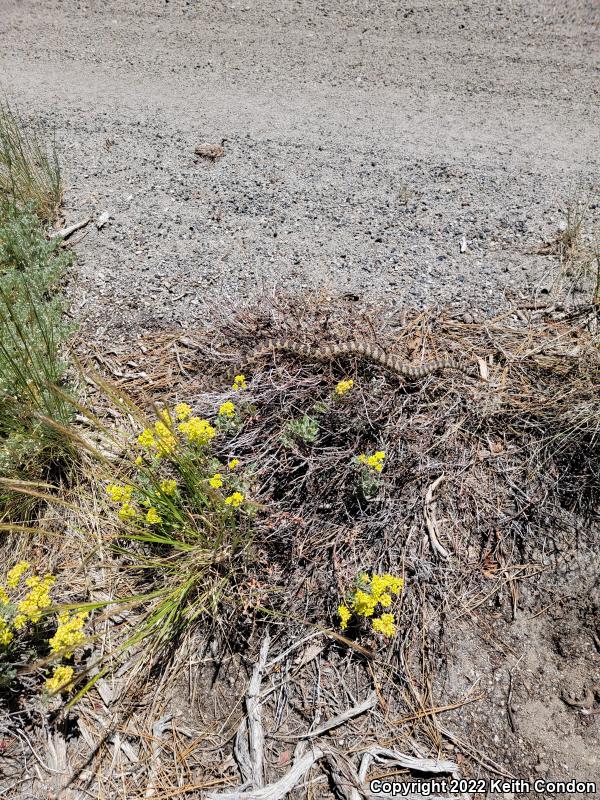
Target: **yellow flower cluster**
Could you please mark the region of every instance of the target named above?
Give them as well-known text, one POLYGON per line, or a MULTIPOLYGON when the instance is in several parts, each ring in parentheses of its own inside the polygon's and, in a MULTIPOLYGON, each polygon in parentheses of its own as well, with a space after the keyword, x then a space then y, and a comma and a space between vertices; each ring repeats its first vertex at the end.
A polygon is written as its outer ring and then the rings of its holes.
POLYGON ((352 379, 348 379, 339 381, 336 386, 334 391, 337 396, 342 397, 347 393, 353 388, 354 382, 352 379))
POLYGON ((145 449, 150 450, 156 446, 155 438, 152 429, 146 428, 138 437, 138 443, 145 449))
POLYGON ((360 454, 358 457, 358 461, 376 472, 381 473, 383 468, 383 463, 386 457, 384 451, 376 451, 373 455, 369 456, 365 454, 360 454))
MULTIPOLYGON (((167 423, 161 420, 157 421, 154 426, 156 438, 155 446, 159 457, 167 456, 173 453, 177 445, 177 441, 171 427, 170 417, 167 423)), ((168 411, 164 413, 168 415, 168 411)))
POLYGON ((0 646, 7 647, 10 643, 14 637, 14 635, 10 628, 8 623, 4 617, 0 616, 0 646))
POLYGON ((9 571, 7 575, 7 586, 12 589, 16 588, 23 574, 31 567, 28 561, 20 561, 14 566, 9 571))
POLYGON ((145 520, 147 524, 153 525, 154 524, 158 524, 162 522, 162 518, 158 513, 155 507, 151 506, 148 510, 146 514, 145 520))
POLYGON ((133 489, 131 486, 123 486, 116 484, 110 484, 106 486, 106 493, 113 502, 128 502, 131 500, 133 489))
POLYGON ((176 416, 179 421, 184 421, 190 418, 192 414, 192 409, 188 404, 184 403, 180 403, 175 406, 175 412, 176 416))
POLYGON ((128 502, 124 502, 119 510, 118 514, 119 518, 123 521, 127 521, 136 517, 136 511, 134 507, 128 502))
POLYGON ((51 677, 46 680, 45 685, 48 692, 53 693, 59 692, 71 683, 74 673, 73 667, 61 665, 56 667, 51 677))
POLYGON ((209 479, 209 483, 212 488, 217 489, 222 488, 223 484, 222 474, 216 473, 209 479))
MULTIPOLYGON (((50 592, 56 581, 55 577, 49 573, 43 576, 34 574, 24 581, 26 591, 18 590, 14 599, 10 598, 8 590, 0 586, 0 648, 7 648, 16 637, 17 633, 31 623, 35 626, 52 607, 50 592), (15 604, 17 612, 12 618, 12 608, 15 604), (7 609, 2 607, 11 606, 7 609), (23 598, 17 602, 19 597, 23 598)), ((48 641, 50 653, 55 657, 70 658, 74 655, 75 650, 85 642, 86 638, 83 629, 88 615, 87 611, 71 612, 67 611, 57 615, 55 633, 48 641)), ((75 670, 72 666, 58 665, 46 680, 45 686, 49 692, 54 693, 64 690, 72 681, 75 670)), ((7 577, 7 586, 9 590, 17 588, 24 574, 31 568, 28 562, 20 561, 9 570, 7 577)), ((111 485, 109 494, 121 502, 130 495, 126 487, 111 485)), ((36 640, 30 639, 31 644, 36 640)))
POLYGON ((225 498, 225 504, 234 508, 238 508, 243 502, 245 498, 243 494, 238 491, 232 492, 232 494, 225 498))
POLYGON ((220 407, 218 412, 219 416, 222 416, 230 419, 234 417, 236 413, 235 406, 231 401, 225 401, 220 407))
POLYGON ((164 495, 171 496, 175 494, 177 488, 177 484, 176 480, 170 479, 166 479, 161 481, 160 486, 161 491, 164 495))
POLYGON ((370 576, 366 573, 359 574, 358 587, 354 592, 348 605, 342 604, 338 608, 341 629, 346 630, 353 613, 357 616, 367 619, 372 618, 372 627, 374 631, 389 637, 393 636, 396 632, 394 617, 392 613, 381 613, 379 617, 373 617, 378 605, 382 608, 389 608, 393 602, 392 597, 400 594, 404 585, 403 579, 390 574, 370 576))
POLYGON ((241 374, 234 376, 234 381, 232 387, 234 391, 239 391, 247 389, 247 384, 245 376, 241 374))
POLYGON ((180 432, 186 436, 189 442, 197 444, 202 446, 207 444, 216 436, 216 430, 207 420, 196 417, 191 418, 179 424, 178 428, 180 432))
MULTIPOLYGON (((179 444, 178 434, 182 434, 189 443, 205 446, 215 437, 217 432, 214 426, 206 419, 194 416, 190 405, 186 403, 179 403, 174 408, 173 413, 166 409, 161 410, 158 414, 159 419, 154 425, 143 430, 137 438, 137 442, 143 449, 159 458, 172 455, 179 444)), ((218 416, 222 418, 231 419, 236 416, 236 407, 231 401, 225 401, 218 410, 218 416)), ((246 388, 244 376, 236 376, 234 386, 237 390, 246 388)), ((134 462, 140 466, 144 463, 143 457, 139 455, 134 462)))
POLYGON ((56 654, 60 654, 66 658, 72 656, 75 649, 83 643, 86 637, 82 630, 88 616, 88 612, 79 612, 70 616, 68 612, 58 615, 58 621, 59 625, 54 635, 49 641, 51 651, 56 654))
POLYGON ((394 636, 396 632, 394 617, 392 613, 384 613, 378 618, 373 619, 372 624, 373 630, 385 636, 390 637, 394 636))
POLYGON ((236 458, 230 460, 227 465, 229 470, 233 470, 240 464, 240 460, 236 458))
POLYGON ((136 517, 136 511, 131 502, 133 490, 133 486, 124 486, 117 484, 110 484, 106 486, 106 492, 111 501, 122 504, 118 512, 118 516, 123 522, 136 517))
POLYGON ((38 622, 41 618, 44 611, 49 608, 52 604, 49 593, 56 580, 53 575, 47 574, 42 578, 38 576, 32 576, 26 580, 26 584, 30 590, 24 599, 17 606, 19 613, 15 618, 14 623, 15 628, 19 629, 25 625, 27 621, 38 622))
POLYGON ((338 608, 338 614, 340 618, 341 622, 341 630, 347 630, 349 620, 351 619, 352 613, 347 606, 342 604, 338 608))
POLYGON ((170 455, 174 451, 177 444, 177 440, 172 429, 172 422, 168 411, 165 410, 160 413, 161 418, 154 424, 154 428, 146 428, 138 437, 138 442, 144 450, 155 451, 158 457, 170 455))

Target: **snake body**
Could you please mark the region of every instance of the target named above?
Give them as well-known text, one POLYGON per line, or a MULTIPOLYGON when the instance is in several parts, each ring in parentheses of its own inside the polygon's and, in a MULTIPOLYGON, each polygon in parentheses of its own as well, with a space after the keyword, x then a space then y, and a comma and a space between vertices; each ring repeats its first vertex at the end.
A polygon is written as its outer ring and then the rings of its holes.
POLYGON ((250 354, 245 362, 249 365, 273 355, 277 352, 286 352, 307 359, 323 361, 331 360, 344 355, 355 355, 382 366, 394 373, 413 380, 421 379, 435 372, 450 369, 459 370, 471 376, 468 365, 450 358, 435 359, 416 365, 403 361, 397 356, 387 353, 381 348, 368 342, 358 341, 348 341, 316 347, 305 344, 301 344, 286 338, 280 338, 267 341, 257 346, 250 354))

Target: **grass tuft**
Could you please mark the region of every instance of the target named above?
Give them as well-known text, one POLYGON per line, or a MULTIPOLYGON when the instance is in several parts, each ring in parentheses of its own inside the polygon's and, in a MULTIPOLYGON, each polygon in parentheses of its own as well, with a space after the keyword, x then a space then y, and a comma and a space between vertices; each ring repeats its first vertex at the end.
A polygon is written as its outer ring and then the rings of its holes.
POLYGON ((5 215, 7 209, 33 207, 38 217, 44 222, 54 221, 62 200, 62 188, 60 168, 55 147, 47 145, 37 131, 27 128, 23 121, 7 103, 0 102, 0 214, 5 215))
MULTIPOLYGON (((0 478, 38 480, 47 476, 65 451, 65 441, 42 418, 64 423, 70 418, 68 404, 51 388, 63 382, 67 368, 63 349, 71 330, 65 323, 65 303, 60 291, 60 281, 72 258, 60 249, 59 241, 48 241, 42 224, 53 218, 60 202, 60 175, 54 150, 45 148, 36 134, 26 134, 20 121, 6 105, 0 104, 0 478)), ((0 518, 4 515, 16 496, 0 487, 0 518)))

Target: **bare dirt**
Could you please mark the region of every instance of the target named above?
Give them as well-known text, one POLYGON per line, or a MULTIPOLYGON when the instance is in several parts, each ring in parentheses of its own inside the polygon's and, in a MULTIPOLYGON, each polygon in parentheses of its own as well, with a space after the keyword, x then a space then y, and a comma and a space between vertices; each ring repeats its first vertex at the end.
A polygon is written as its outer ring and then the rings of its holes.
MULTIPOLYGON (((556 260, 535 251, 555 234, 572 193, 599 184, 600 6, 594 1, 346 3, 238 2, 23 2, 0 0, 0 87, 30 118, 55 128, 65 176, 66 224, 108 211, 112 219, 99 231, 92 225, 78 235, 76 268, 69 288, 74 314, 91 340, 128 340, 148 329, 201 324, 208 305, 259 295, 276 286, 291 291, 314 287, 380 301, 388 308, 449 302, 462 313, 492 313, 504 305, 506 294, 545 287, 556 260), (194 157, 195 145, 227 137, 225 157, 213 164, 194 157)), ((479 689, 485 699, 454 712, 444 723, 493 759, 501 772, 519 777, 600 780, 600 714, 587 715, 561 699, 565 691, 581 696, 600 682, 599 577, 592 550, 579 551, 575 536, 569 561, 561 553, 559 570, 523 585, 515 616, 493 600, 455 632, 444 690, 450 700, 479 689), (560 601, 552 606, 553 586, 560 601)), ((479 768, 458 745, 451 755, 467 759, 471 775, 479 768)))

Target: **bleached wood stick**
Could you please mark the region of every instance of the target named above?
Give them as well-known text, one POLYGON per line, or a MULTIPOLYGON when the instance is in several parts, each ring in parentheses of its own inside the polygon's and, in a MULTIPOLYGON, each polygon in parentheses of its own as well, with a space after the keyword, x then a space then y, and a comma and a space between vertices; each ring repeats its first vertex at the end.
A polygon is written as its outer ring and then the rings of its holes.
POLYGON ((428 489, 425 498, 423 514, 432 547, 443 559, 449 559, 449 552, 441 544, 438 537, 438 525, 435 513, 435 502, 433 498, 436 490, 446 477, 444 473, 431 484, 428 489))
POLYGON ((314 748, 297 760, 289 771, 279 781, 259 789, 252 789, 214 794, 209 793, 206 800, 280 800, 288 794, 300 780, 324 754, 320 748, 314 748))
POLYGON ((57 231, 54 231, 49 234, 49 238, 53 239, 58 237, 67 238, 73 233, 78 230, 86 226, 91 220, 91 217, 81 221, 65 227, 57 231))
POLYGON ((322 734, 367 711, 375 707, 378 701, 376 693, 372 692, 362 703, 334 717, 318 728, 314 730, 298 736, 299 739, 307 739, 322 735, 322 734))

